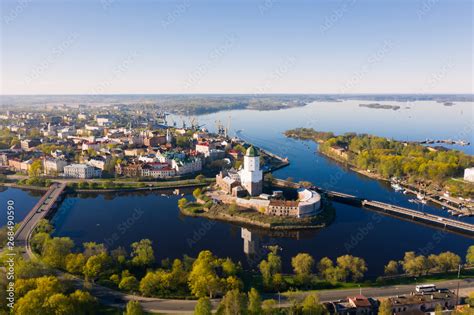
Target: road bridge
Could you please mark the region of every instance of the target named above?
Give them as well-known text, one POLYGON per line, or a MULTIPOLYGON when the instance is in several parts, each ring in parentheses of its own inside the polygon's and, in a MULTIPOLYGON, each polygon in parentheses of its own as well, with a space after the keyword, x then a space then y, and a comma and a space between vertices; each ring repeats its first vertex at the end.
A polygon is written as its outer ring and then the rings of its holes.
POLYGON ((20 224, 20 226, 15 233, 15 241, 17 246, 27 247, 27 251, 28 253, 28 246, 27 246, 28 240, 35 227, 40 220, 50 215, 53 210, 56 206, 64 191, 66 187, 66 183, 54 183, 35 205, 20 224))

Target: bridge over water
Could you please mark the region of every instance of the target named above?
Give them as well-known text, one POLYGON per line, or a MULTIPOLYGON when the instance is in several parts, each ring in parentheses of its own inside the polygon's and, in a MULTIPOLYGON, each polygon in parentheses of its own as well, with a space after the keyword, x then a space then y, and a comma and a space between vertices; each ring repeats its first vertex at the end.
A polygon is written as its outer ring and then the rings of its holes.
POLYGON ((20 224, 20 226, 15 233, 16 246, 27 247, 27 253, 29 249, 27 245, 29 237, 40 220, 46 217, 51 214, 52 210, 57 206, 58 202, 62 195, 66 187, 66 183, 54 183, 35 205, 20 224))
MULTIPOLYGON (((378 201, 363 198, 335 191, 326 190, 320 187, 314 186, 309 187, 335 201, 356 206, 361 207, 398 218, 425 225, 453 232, 474 238, 474 225, 469 223, 418 211, 407 208, 378 201)), ((280 179, 274 179, 273 183, 277 186, 295 188, 300 188, 299 184, 280 179)))

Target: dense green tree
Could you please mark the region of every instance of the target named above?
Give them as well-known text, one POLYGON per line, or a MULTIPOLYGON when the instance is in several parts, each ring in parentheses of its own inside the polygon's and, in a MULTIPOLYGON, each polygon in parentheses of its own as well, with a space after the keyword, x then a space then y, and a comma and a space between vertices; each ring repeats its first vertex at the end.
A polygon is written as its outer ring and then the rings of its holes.
POLYGON ((248 311, 249 315, 258 315, 262 313, 262 301, 259 293, 255 288, 251 288, 251 289, 248 293, 248 311))
POLYGON ((188 201, 187 199, 183 197, 184 198, 179 199, 178 201, 178 205, 179 209, 185 209, 183 208, 187 205, 188 201))
POLYGON ((466 263, 470 265, 474 265, 474 245, 470 245, 467 251, 466 258, 466 263))
POLYGON ((66 256, 66 270, 70 273, 77 274, 81 274, 86 263, 86 257, 81 253, 72 253, 66 256))
POLYGON ((46 240, 43 246, 42 255, 43 261, 49 266, 55 268, 59 268, 64 269, 66 264, 66 257, 71 251, 74 246, 74 242, 70 238, 66 237, 57 237, 50 239, 46 240))
POLYGON ((33 177, 37 177, 40 176, 43 170, 43 164, 41 160, 39 159, 35 159, 31 164, 28 170, 28 172, 29 176, 33 177))
POLYGON ((415 256, 417 255, 413 252, 406 252, 402 264, 403 270, 410 275, 414 276, 418 276, 423 274, 427 272, 430 268, 428 259, 424 256, 423 255, 415 256))
POLYGON ((32 250, 36 253, 42 253, 43 251, 44 245, 45 245, 47 241, 51 240, 51 237, 49 233, 41 232, 37 233, 35 233, 31 239, 30 243, 32 250))
POLYGON ((471 308, 474 308, 474 291, 470 293, 469 294, 468 298, 466 302, 468 303, 471 308))
POLYGON ((306 253, 299 253, 297 256, 293 257, 291 263, 294 271, 299 282, 303 283, 304 284, 308 283, 311 277, 313 266, 314 268, 314 260, 312 256, 306 253))
POLYGON ((44 308, 46 308, 50 314, 59 315, 66 315, 73 314, 74 312, 74 308, 70 300, 65 294, 61 293, 56 293, 47 298, 47 299, 44 303, 44 308))
POLYGON ((146 296, 160 296, 165 297, 174 293, 174 294, 187 291, 187 272, 183 264, 179 259, 175 259, 172 266, 171 270, 166 270, 160 269, 154 272, 150 271, 140 281, 139 289, 142 294, 146 296))
POLYGON ((222 263, 221 265, 224 273, 225 273, 226 276, 234 276, 237 274, 238 270, 237 266, 230 258, 226 258, 222 263))
POLYGON ((243 289, 243 283, 238 277, 234 276, 230 276, 225 279, 225 286, 227 290, 230 290, 239 289, 239 290, 243 289))
POLYGON ((48 220, 44 219, 40 219, 37 224, 35 228, 35 233, 46 233, 50 234, 54 231, 54 227, 52 225, 48 220))
POLYGON ((105 245, 101 243, 91 242, 85 242, 84 244, 83 242, 84 251, 84 255, 87 259, 88 258, 92 256, 98 255, 102 253, 107 253, 107 251, 105 245))
POLYGON ((399 270, 399 264, 397 261, 391 260, 391 262, 390 260, 386 266, 385 266, 384 270, 384 274, 388 276, 390 276, 398 274, 399 270))
POLYGON ((38 260, 26 260, 22 258, 18 258, 15 262, 15 276, 18 278, 38 278, 44 276, 50 275, 51 271, 42 261, 38 260))
POLYGON ((212 313, 212 308, 211 303, 208 297, 202 297, 198 299, 198 300, 194 310, 194 315, 211 315, 212 313))
POLYGON ((88 258, 86 263, 83 269, 83 273, 86 278, 86 280, 94 282, 95 280, 105 272, 110 270, 111 258, 105 253, 100 253, 102 254, 95 255, 88 258))
POLYGON ((327 275, 328 270, 334 267, 333 261, 329 258, 327 257, 323 257, 318 263, 317 267, 319 274, 321 278, 326 278, 326 273, 327 275))
POLYGON ((152 241, 148 239, 143 239, 138 242, 135 242, 131 244, 132 249, 132 253, 131 254, 132 258, 131 262, 136 266, 143 267, 148 267, 152 265, 155 261, 154 252, 152 246, 152 241))
POLYGON ((346 271, 347 274, 351 277, 354 282, 358 281, 363 278, 364 274, 367 270, 367 266, 364 259, 359 257, 355 257, 350 255, 345 255, 337 258, 338 267, 346 271))
POLYGON ((242 315, 247 313, 247 299, 246 295, 238 290, 229 290, 223 298, 219 306, 218 313, 228 315, 242 315))
POLYGON ((123 247, 118 247, 110 252, 111 257, 115 265, 119 266, 124 266, 127 260, 128 253, 127 252, 123 247))
POLYGON ((382 299, 379 308, 378 315, 392 315, 392 307, 390 301, 387 299, 382 299))
POLYGON ((144 314, 142 307, 138 301, 137 301, 132 300, 127 303, 125 313, 124 311, 124 315, 140 315, 144 314))
POLYGON ((430 255, 428 259, 430 260, 431 266, 435 271, 448 272, 448 271, 457 269, 461 262, 461 257, 451 252, 447 251, 447 252, 440 253, 439 255, 430 255))
POLYGON ((214 295, 222 291, 224 285, 222 279, 220 279, 216 271, 216 268, 219 264, 218 259, 209 251, 201 251, 194 263, 188 279, 189 285, 191 291, 195 296, 200 297, 208 296, 212 298, 214 295))
POLYGON ((118 285, 119 289, 129 292, 134 292, 138 290, 139 283, 136 278, 135 276, 129 275, 131 276, 123 277, 118 285))
POLYGON ((95 309, 97 303, 97 299, 94 297, 88 292, 86 292, 81 290, 77 290, 72 293, 69 295, 71 303, 74 306, 75 312, 74 314, 81 315, 92 314, 95 309))
POLYGON ((77 290, 68 296, 64 291, 64 286, 60 283, 58 279, 52 276, 47 276, 23 280, 17 280, 16 287, 17 301, 15 305, 15 314, 31 314, 48 315, 52 314, 63 315, 75 314, 79 315, 84 314, 90 314, 96 300, 87 292, 77 290))
POLYGON ((195 190, 194 188, 193 195, 196 199, 199 199, 200 198, 202 194, 202 190, 200 188, 196 188, 195 190))
POLYGON ((262 302, 262 308, 263 314, 268 315, 269 315, 273 314, 276 307, 277 303, 275 300, 271 299, 267 299, 262 302))
POLYGON ((281 259, 279 255, 277 255, 277 248, 272 248, 268 255, 266 260, 262 260, 259 266, 260 271, 262 275, 264 284, 266 288, 272 289, 270 288, 276 289, 273 287, 274 283, 274 276, 281 272, 281 259))
POLYGON ((305 298, 302 303, 302 306, 303 314, 308 315, 319 315, 326 314, 327 312, 323 305, 319 302, 319 296, 316 294, 308 294, 305 298))
POLYGON ((139 289, 142 295, 147 296, 151 296, 164 295, 169 289, 169 282, 168 278, 164 279, 165 274, 164 271, 159 271, 153 272, 149 271, 141 280, 139 285, 139 289))

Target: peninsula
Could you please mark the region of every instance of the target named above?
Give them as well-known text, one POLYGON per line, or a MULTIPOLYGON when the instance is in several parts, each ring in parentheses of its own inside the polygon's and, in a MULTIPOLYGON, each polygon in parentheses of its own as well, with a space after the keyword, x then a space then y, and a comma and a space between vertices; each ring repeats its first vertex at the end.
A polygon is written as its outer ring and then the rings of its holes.
POLYGON ((330 132, 317 131, 311 128, 297 128, 285 132, 285 136, 297 139, 312 140, 319 143, 319 152, 332 159, 345 164, 354 170, 366 176, 382 180, 391 180, 395 190, 401 185, 409 189, 408 192, 417 192, 421 200, 426 195, 437 197, 430 201, 448 201, 452 203, 458 202, 459 210, 468 214, 472 213, 474 193, 474 184, 470 175, 474 162, 474 157, 457 150, 450 150, 443 148, 435 148, 415 143, 398 141, 391 139, 364 134, 347 133, 343 135, 336 135, 330 132))

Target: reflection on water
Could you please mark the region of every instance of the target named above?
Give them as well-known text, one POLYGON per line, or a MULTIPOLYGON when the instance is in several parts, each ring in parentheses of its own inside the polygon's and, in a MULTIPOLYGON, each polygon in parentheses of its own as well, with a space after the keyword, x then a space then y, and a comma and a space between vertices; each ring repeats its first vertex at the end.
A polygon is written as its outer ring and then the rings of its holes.
MULTIPOLYGON (((111 194, 84 194, 68 196, 73 201, 61 207, 54 218, 55 235, 72 237, 77 244, 90 241, 107 243, 111 249, 120 246, 129 247, 131 243, 144 238, 152 239, 158 262, 164 258, 178 258, 185 254, 195 257, 202 250, 208 249, 220 257, 229 257, 249 268, 257 268, 259 263, 266 255, 271 244, 280 246, 284 271, 291 271, 291 258, 301 252, 307 252, 317 260, 327 256, 332 259, 347 254, 363 257, 368 262, 370 276, 380 275, 387 261, 402 259, 405 252, 410 251, 426 254, 449 250, 464 257, 471 240, 464 237, 389 217, 382 216, 365 209, 334 203, 337 218, 327 227, 319 230, 280 232, 272 232, 198 218, 187 217, 180 214, 176 204, 180 196, 165 195, 161 192, 127 193, 123 192, 111 194)), ((471 146, 461 148, 472 154, 473 133, 465 134, 466 126, 473 126, 473 103, 459 103, 449 107, 433 102, 417 102, 409 105, 410 109, 402 108, 396 111, 358 107, 359 101, 346 101, 338 103, 314 103, 309 106, 287 110, 262 112, 244 110, 199 116, 199 123, 212 130, 216 120, 227 121, 227 116, 232 115, 232 128, 243 130, 242 135, 258 146, 289 158, 291 163, 288 167, 278 170, 274 175, 280 178, 293 177, 295 181, 307 180, 322 187, 411 208, 418 207, 408 201, 412 197, 394 192, 388 185, 357 174, 317 154, 316 143, 284 138, 281 132, 294 127, 312 127, 319 130, 343 133, 348 131, 363 132, 405 140, 444 139, 463 139, 471 142, 471 146)), ((15 197, 25 213, 32 207, 37 199, 17 189, 9 189, 0 193, 1 198, 15 197)), ((446 211, 428 204, 422 209, 427 212, 447 216, 446 211)), ((474 223, 474 218, 462 218, 467 221, 474 223)))

